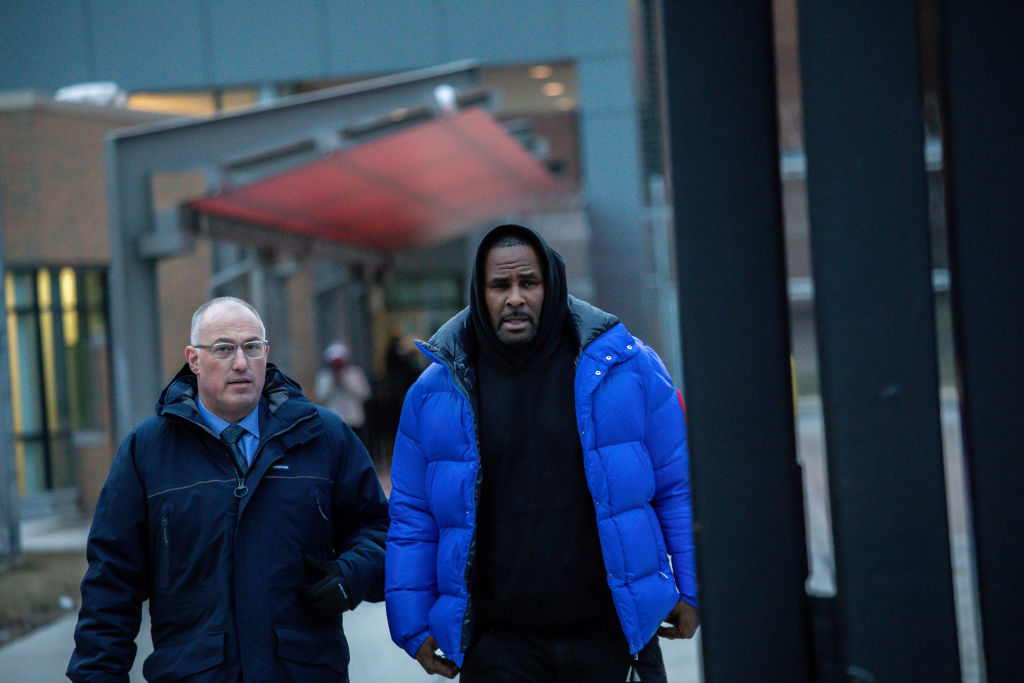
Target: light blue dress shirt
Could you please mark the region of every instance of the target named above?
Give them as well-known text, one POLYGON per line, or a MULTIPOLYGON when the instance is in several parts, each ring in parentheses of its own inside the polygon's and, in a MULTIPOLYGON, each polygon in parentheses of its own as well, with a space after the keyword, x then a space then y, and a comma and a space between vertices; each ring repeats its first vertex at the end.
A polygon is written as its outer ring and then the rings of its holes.
MULTIPOLYGON (((238 423, 245 431, 238 443, 243 454, 247 461, 251 465, 259 444, 259 404, 255 409, 238 423)), ((211 413, 203 404, 201 400, 197 395, 197 403, 199 412, 206 425, 215 433, 219 435, 230 423, 211 413)))

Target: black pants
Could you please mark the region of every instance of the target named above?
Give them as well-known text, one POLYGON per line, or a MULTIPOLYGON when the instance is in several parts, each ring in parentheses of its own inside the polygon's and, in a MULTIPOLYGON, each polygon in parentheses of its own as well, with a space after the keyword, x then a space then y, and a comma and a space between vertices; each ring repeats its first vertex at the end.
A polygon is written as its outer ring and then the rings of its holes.
POLYGON ((642 683, 667 683, 667 676, 662 653, 657 635, 655 635, 639 653, 634 665, 636 676, 642 683))
POLYGON ((534 631, 518 628, 491 628, 485 631, 465 658, 460 676, 461 683, 623 683, 633 659, 626 641, 617 623, 568 627, 560 631, 534 631))

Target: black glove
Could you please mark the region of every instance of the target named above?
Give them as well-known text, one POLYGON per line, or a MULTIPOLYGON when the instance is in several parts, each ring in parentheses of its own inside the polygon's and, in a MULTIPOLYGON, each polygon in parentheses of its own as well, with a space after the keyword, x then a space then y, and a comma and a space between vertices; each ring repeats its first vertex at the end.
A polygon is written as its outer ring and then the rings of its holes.
POLYGON ((353 608, 349 592, 342 577, 339 565, 335 561, 322 560, 307 554, 303 556, 305 567, 324 577, 307 587, 300 589, 299 597, 313 609, 327 614, 336 615, 353 608))

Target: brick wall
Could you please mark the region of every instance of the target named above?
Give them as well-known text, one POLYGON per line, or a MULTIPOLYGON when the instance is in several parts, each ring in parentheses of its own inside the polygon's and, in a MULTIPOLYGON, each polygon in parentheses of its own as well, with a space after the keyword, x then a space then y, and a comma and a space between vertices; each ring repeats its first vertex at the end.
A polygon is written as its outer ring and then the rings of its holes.
POLYGON ((3 234, 4 256, 7 267, 22 265, 98 265, 108 263, 109 244, 103 140, 107 132, 146 120, 137 114, 114 109, 57 103, 32 96, 24 96, 12 105, 10 97, 0 98, 0 194, 3 200, 3 234))

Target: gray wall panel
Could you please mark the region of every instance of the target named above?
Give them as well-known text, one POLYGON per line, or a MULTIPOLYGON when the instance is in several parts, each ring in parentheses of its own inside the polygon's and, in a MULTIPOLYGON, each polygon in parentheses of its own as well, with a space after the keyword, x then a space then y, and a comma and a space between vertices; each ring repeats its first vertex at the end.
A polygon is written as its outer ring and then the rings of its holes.
POLYGON ((329 36, 327 60, 328 70, 334 73, 375 73, 424 67, 446 61, 441 42, 443 16, 440 3, 421 0, 397 0, 386 3, 369 3, 357 0, 340 3, 328 2, 326 12, 329 36), (385 50, 381 49, 382 44, 389 47, 385 50))
POLYGON ((209 64, 204 63, 201 0, 181 0, 172 4, 156 0, 94 0, 92 4, 97 72, 97 79, 115 81, 123 88, 130 90, 200 87, 210 81, 209 64))
POLYGON ((580 100, 579 107, 582 112, 603 112, 634 113, 637 107, 636 86, 633 78, 634 70, 629 53, 616 57, 608 57, 578 60, 577 65, 577 84, 580 100))
POLYGON ((628 55, 632 48, 631 32, 630 3, 619 0, 569 0, 564 3, 565 16, 572 18, 566 22, 566 31, 567 45, 570 52, 581 57, 600 55, 606 55, 610 53, 628 55))
POLYGON ((82 0, 77 2, 57 0, 2 0, 0 7, 0 89, 33 89, 47 91, 66 85, 94 79, 94 70, 88 4, 82 0))
POLYGON ((478 0, 474 2, 445 2, 445 28, 449 45, 448 59, 476 58, 489 62, 528 62, 562 58, 568 53, 565 38, 565 16, 564 5, 556 0, 522 0, 513 3, 506 0, 478 0))
POLYGON ((597 286, 595 304, 621 317, 631 332, 649 341, 656 339, 651 297, 646 285, 652 262, 648 230, 643 220, 640 168, 640 140, 633 107, 632 87, 613 75, 626 73, 625 65, 602 61, 580 65, 581 100, 589 103, 580 116, 580 145, 584 179, 583 190, 594 228, 591 248, 592 266, 597 286))
POLYGON ((270 0, 207 0, 210 31, 210 50, 213 80, 221 84, 251 83, 255 78, 267 82, 323 75, 322 56, 324 52, 322 4, 319 0, 292 0, 286 4, 270 0))

